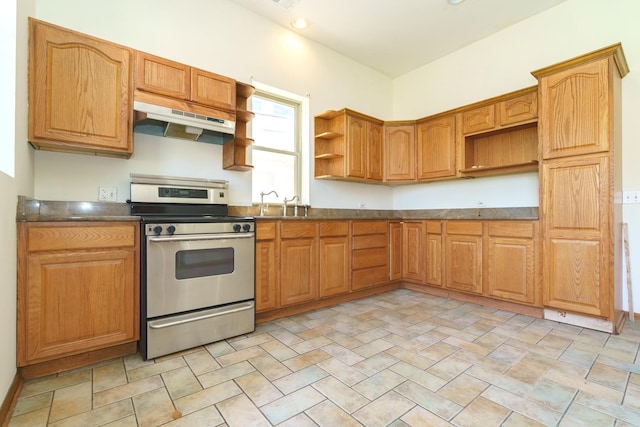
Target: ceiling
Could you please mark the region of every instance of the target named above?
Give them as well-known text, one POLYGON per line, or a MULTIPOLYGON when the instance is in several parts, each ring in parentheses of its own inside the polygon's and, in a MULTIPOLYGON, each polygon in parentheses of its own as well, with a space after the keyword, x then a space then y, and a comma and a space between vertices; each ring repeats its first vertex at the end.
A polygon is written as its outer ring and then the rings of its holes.
POLYGON ((399 76, 538 13, 557 5, 566 0, 467 0, 457 5, 450 5, 447 0, 231 0, 236 3, 280 25, 293 30, 290 24, 293 19, 299 16, 306 18, 310 25, 304 30, 294 30, 301 35, 324 45, 356 61, 379 71, 393 78, 399 76), (288 9, 282 5, 292 5, 288 9))

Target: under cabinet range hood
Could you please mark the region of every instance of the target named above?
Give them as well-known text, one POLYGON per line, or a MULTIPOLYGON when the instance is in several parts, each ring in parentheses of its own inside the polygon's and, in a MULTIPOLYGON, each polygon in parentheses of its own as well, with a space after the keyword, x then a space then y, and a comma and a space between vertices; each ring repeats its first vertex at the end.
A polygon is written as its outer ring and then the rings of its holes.
POLYGON ((147 134, 185 139, 221 145, 234 138, 235 128, 235 122, 227 119, 177 109, 139 101, 134 101, 134 112, 135 116, 134 131, 147 134))

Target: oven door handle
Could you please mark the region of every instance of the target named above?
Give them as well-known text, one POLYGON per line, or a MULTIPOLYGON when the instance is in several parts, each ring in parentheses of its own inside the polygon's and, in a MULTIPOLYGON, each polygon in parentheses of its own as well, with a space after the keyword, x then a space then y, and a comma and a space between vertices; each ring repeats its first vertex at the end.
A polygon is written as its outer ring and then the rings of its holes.
POLYGON ((191 241, 210 240, 233 239, 246 239, 255 237, 255 232, 250 232, 248 233, 226 233, 212 234, 190 235, 173 236, 165 237, 148 237, 148 241, 157 243, 164 242, 172 242, 191 241))
POLYGON ((253 309, 255 304, 252 302, 246 302, 240 305, 236 304, 231 308, 219 308, 202 315, 176 320, 161 320, 153 321, 148 324, 151 329, 160 329, 180 325, 203 320, 211 318, 230 314, 253 309))

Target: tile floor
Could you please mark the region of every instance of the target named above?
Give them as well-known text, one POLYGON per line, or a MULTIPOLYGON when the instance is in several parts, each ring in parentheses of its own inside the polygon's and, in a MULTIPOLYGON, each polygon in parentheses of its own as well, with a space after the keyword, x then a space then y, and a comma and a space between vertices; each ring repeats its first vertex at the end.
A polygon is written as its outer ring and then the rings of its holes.
POLYGON ((137 355, 26 382, 10 422, 10 426, 243 426, 449 426, 640 426, 640 323, 627 323, 621 336, 612 335, 402 289, 259 325, 254 333, 145 362, 137 355))

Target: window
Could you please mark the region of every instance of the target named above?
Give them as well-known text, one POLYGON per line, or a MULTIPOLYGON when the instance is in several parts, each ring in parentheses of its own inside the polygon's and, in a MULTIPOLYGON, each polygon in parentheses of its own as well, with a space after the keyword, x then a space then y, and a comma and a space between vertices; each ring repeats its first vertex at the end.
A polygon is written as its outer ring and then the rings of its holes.
MULTIPOLYGON (((300 176, 301 154, 300 145, 301 101, 266 91, 258 87, 252 98, 252 110, 255 116, 251 123, 253 143, 252 152, 252 163, 254 167, 252 174, 252 199, 253 203, 259 203, 261 199, 260 194, 274 191, 279 195, 271 194, 264 197, 264 201, 270 203, 282 203, 284 198, 290 199, 295 195, 301 198, 301 180, 300 176)), ((301 203, 299 198, 295 203, 301 203)))

